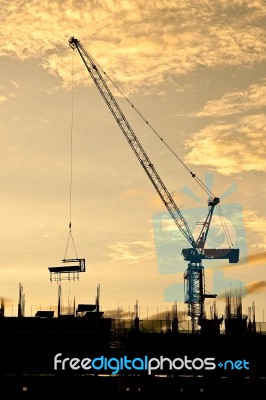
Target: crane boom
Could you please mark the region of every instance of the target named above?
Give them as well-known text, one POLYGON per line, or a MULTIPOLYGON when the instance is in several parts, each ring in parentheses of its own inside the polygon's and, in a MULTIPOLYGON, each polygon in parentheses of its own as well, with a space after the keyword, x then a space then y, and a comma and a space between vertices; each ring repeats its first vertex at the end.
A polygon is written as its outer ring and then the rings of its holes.
POLYGON ((111 92, 102 76, 101 72, 92 58, 86 51, 77 38, 72 37, 69 41, 70 46, 77 49, 90 75, 111 112, 136 156, 163 202, 178 228, 190 243, 193 248, 197 249, 198 245, 194 239, 189 227, 186 221, 177 205, 161 179, 155 168, 127 120, 125 116, 111 92))

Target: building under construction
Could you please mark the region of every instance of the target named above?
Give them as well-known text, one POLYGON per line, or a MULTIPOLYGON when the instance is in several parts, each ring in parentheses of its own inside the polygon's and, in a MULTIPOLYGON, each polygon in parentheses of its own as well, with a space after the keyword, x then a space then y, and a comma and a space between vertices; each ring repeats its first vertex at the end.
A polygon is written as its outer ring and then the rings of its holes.
MULTIPOLYGON (((100 309, 98 286, 95 304, 75 304, 66 315, 58 308, 59 315, 55 316, 55 310, 45 311, 39 310, 34 317, 26 317, 24 313, 25 301, 22 284, 19 288, 18 316, 6 317, 4 302, 1 303, 0 338, 2 345, 0 351, 1 358, 0 371, 1 389, 13 399, 35 399, 53 395, 68 398, 77 398, 92 392, 114 398, 146 398, 151 395, 175 395, 181 399, 192 399, 196 398, 209 399, 240 399, 244 396, 257 394, 266 387, 266 336, 262 326, 255 321, 255 305, 249 308, 248 315, 243 315, 241 296, 228 294, 225 299, 225 312, 223 317, 217 318, 215 303, 211 308, 211 318, 200 320, 201 329, 196 333, 192 333, 190 321, 185 321, 179 318, 176 304, 173 305, 172 311, 155 319, 140 319, 136 302, 132 318, 123 318, 118 314, 116 318, 107 317, 100 309), (94 362, 94 367, 88 364, 94 362)), ((60 307, 61 291, 57 301, 60 307)))

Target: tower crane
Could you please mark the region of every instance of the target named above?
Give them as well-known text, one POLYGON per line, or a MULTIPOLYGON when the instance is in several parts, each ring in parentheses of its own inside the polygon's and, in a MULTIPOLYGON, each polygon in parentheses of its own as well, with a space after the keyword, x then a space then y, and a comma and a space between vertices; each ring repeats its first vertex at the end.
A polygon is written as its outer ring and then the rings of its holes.
MULTIPOLYGON (((204 268, 202 264, 202 259, 228 259, 230 263, 237 263, 239 259, 239 249, 234 249, 230 247, 226 249, 205 249, 206 242, 213 214, 215 208, 220 202, 220 198, 211 195, 208 201, 208 211, 206 219, 202 224, 202 228, 198 237, 195 241, 187 222, 175 202, 171 194, 166 187, 133 130, 109 88, 99 68, 96 63, 77 38, 71 37, 69 40, 69 44, 72 49, 77 50, 87 70, 127 141, 150 180, 177 227, 187 240, 191 247, 182 250, 183 259, 189 262, 184 276, 185 284, 185 302, 188 306, 188 314, 191 318, 192 324, 192 332, 196 332, 200 320, 205 318, 204 302, 206 298, 216 298, 217 294, 209 294, 205 289, 205 285, 204 268)), ((192 178, 196 176, 190 171, 192 178)))

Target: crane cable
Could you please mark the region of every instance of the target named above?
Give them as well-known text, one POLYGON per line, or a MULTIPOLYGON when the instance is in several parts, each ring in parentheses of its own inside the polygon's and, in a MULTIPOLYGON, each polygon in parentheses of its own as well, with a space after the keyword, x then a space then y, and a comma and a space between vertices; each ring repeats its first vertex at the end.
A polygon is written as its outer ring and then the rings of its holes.
POLYGON ((225 219, 222 212, 220 205, 218 205, 217 210, 218 210, 218 214, 220 218, 221 224, 223 228, 225 235, 225 237, 227 241, 230 248, 234 247, 233 246, 233 243, 231 238, 230 235, 228 228, 226 224, 225 219))
POLYGON ((170 146, 160 135, 153 127, 145 118, 143 115, 134 105, 118 86, 102 68, 90 55, 90 57, 94 63, 108 79, 116 89, 126 101, 136 112, 145 123, 160 140, 165 146, 184 167, 191 175, 199 185, 208 195, 212 197, 216 197, 211 191, 199 178, 196 174, 192 172, 184 162, 170 146))
MULTIPOLYGON (((103 69, 99 64, 95 62, 95 61, 91 55, 88 55, 97 68, 103 73, 112 84, 115 88, 125 100, 135 111, 144 122, 172 154, 183 166, 190 174, 207 195, 213 198, 217 197, 211 192, 211 191, 200 179, 195 173, 193 173, 185 163, 160 135, 146 119, 143 115, 134 105, 107 73, 103 69)), ((220 205, 218 208, 218 212, 225 235, 229 245, 233 246, 227 226, 221 210, 220 205)))
POLYGON ((76 257, 77 258, 78 258, 74 241, 72 233, 72 197, 73 175, 73 132, 74 110, 74 96, 73 94, 74 90, 73 75, 74 77, 73 64, 73 53, 72 56, 72 72, 71 93, 71 114, 70 135, 70 175, 69 196, 69 227, 68 225, 69 230, 67 242, 65 252, 64 259, 66 259, 66 257, 68 249, 70 239, 71 239, 74 250, 76 257))
MULTIPOLYGON (((97 63, 95 61, 90 54, 90 57, 95 65, 96 65, 112 84, 115 88, 136 113, 137 113, 144 122, 159 139, 172 154, 183 166, 190 174, 207 195, 213 198, 217 197, 211 192, 211 191, 200 179, 196 174, 192 172, 189 168, 173 149, 170 146, 160 135, 146 119, 143 115, 134 105, 107 73, 103 70, 101 66, 97 63)), ((233 247, 233 242, 232 242, 228 228, 220 206, 218 206, 218 213, 225 235, 227 241, 229 245, 229 247, 233 247)))

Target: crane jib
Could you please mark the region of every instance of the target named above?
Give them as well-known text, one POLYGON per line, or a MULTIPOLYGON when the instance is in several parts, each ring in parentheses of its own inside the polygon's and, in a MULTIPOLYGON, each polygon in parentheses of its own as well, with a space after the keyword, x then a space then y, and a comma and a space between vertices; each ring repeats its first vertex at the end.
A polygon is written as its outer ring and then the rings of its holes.
POLYGON ((115 119, 136 156, 152 183, 174 221, 178 228, 196 251, 198 246, 194 238, 186 221, 171 195, 165 186, 158 173, 154 167, 127 120, 125 116, 111 92, 97 67, 95 62, 92 58, 86 51, 77 39, 71 38, 69 42, 72 49, 77 49, 89 73, 115 119))

